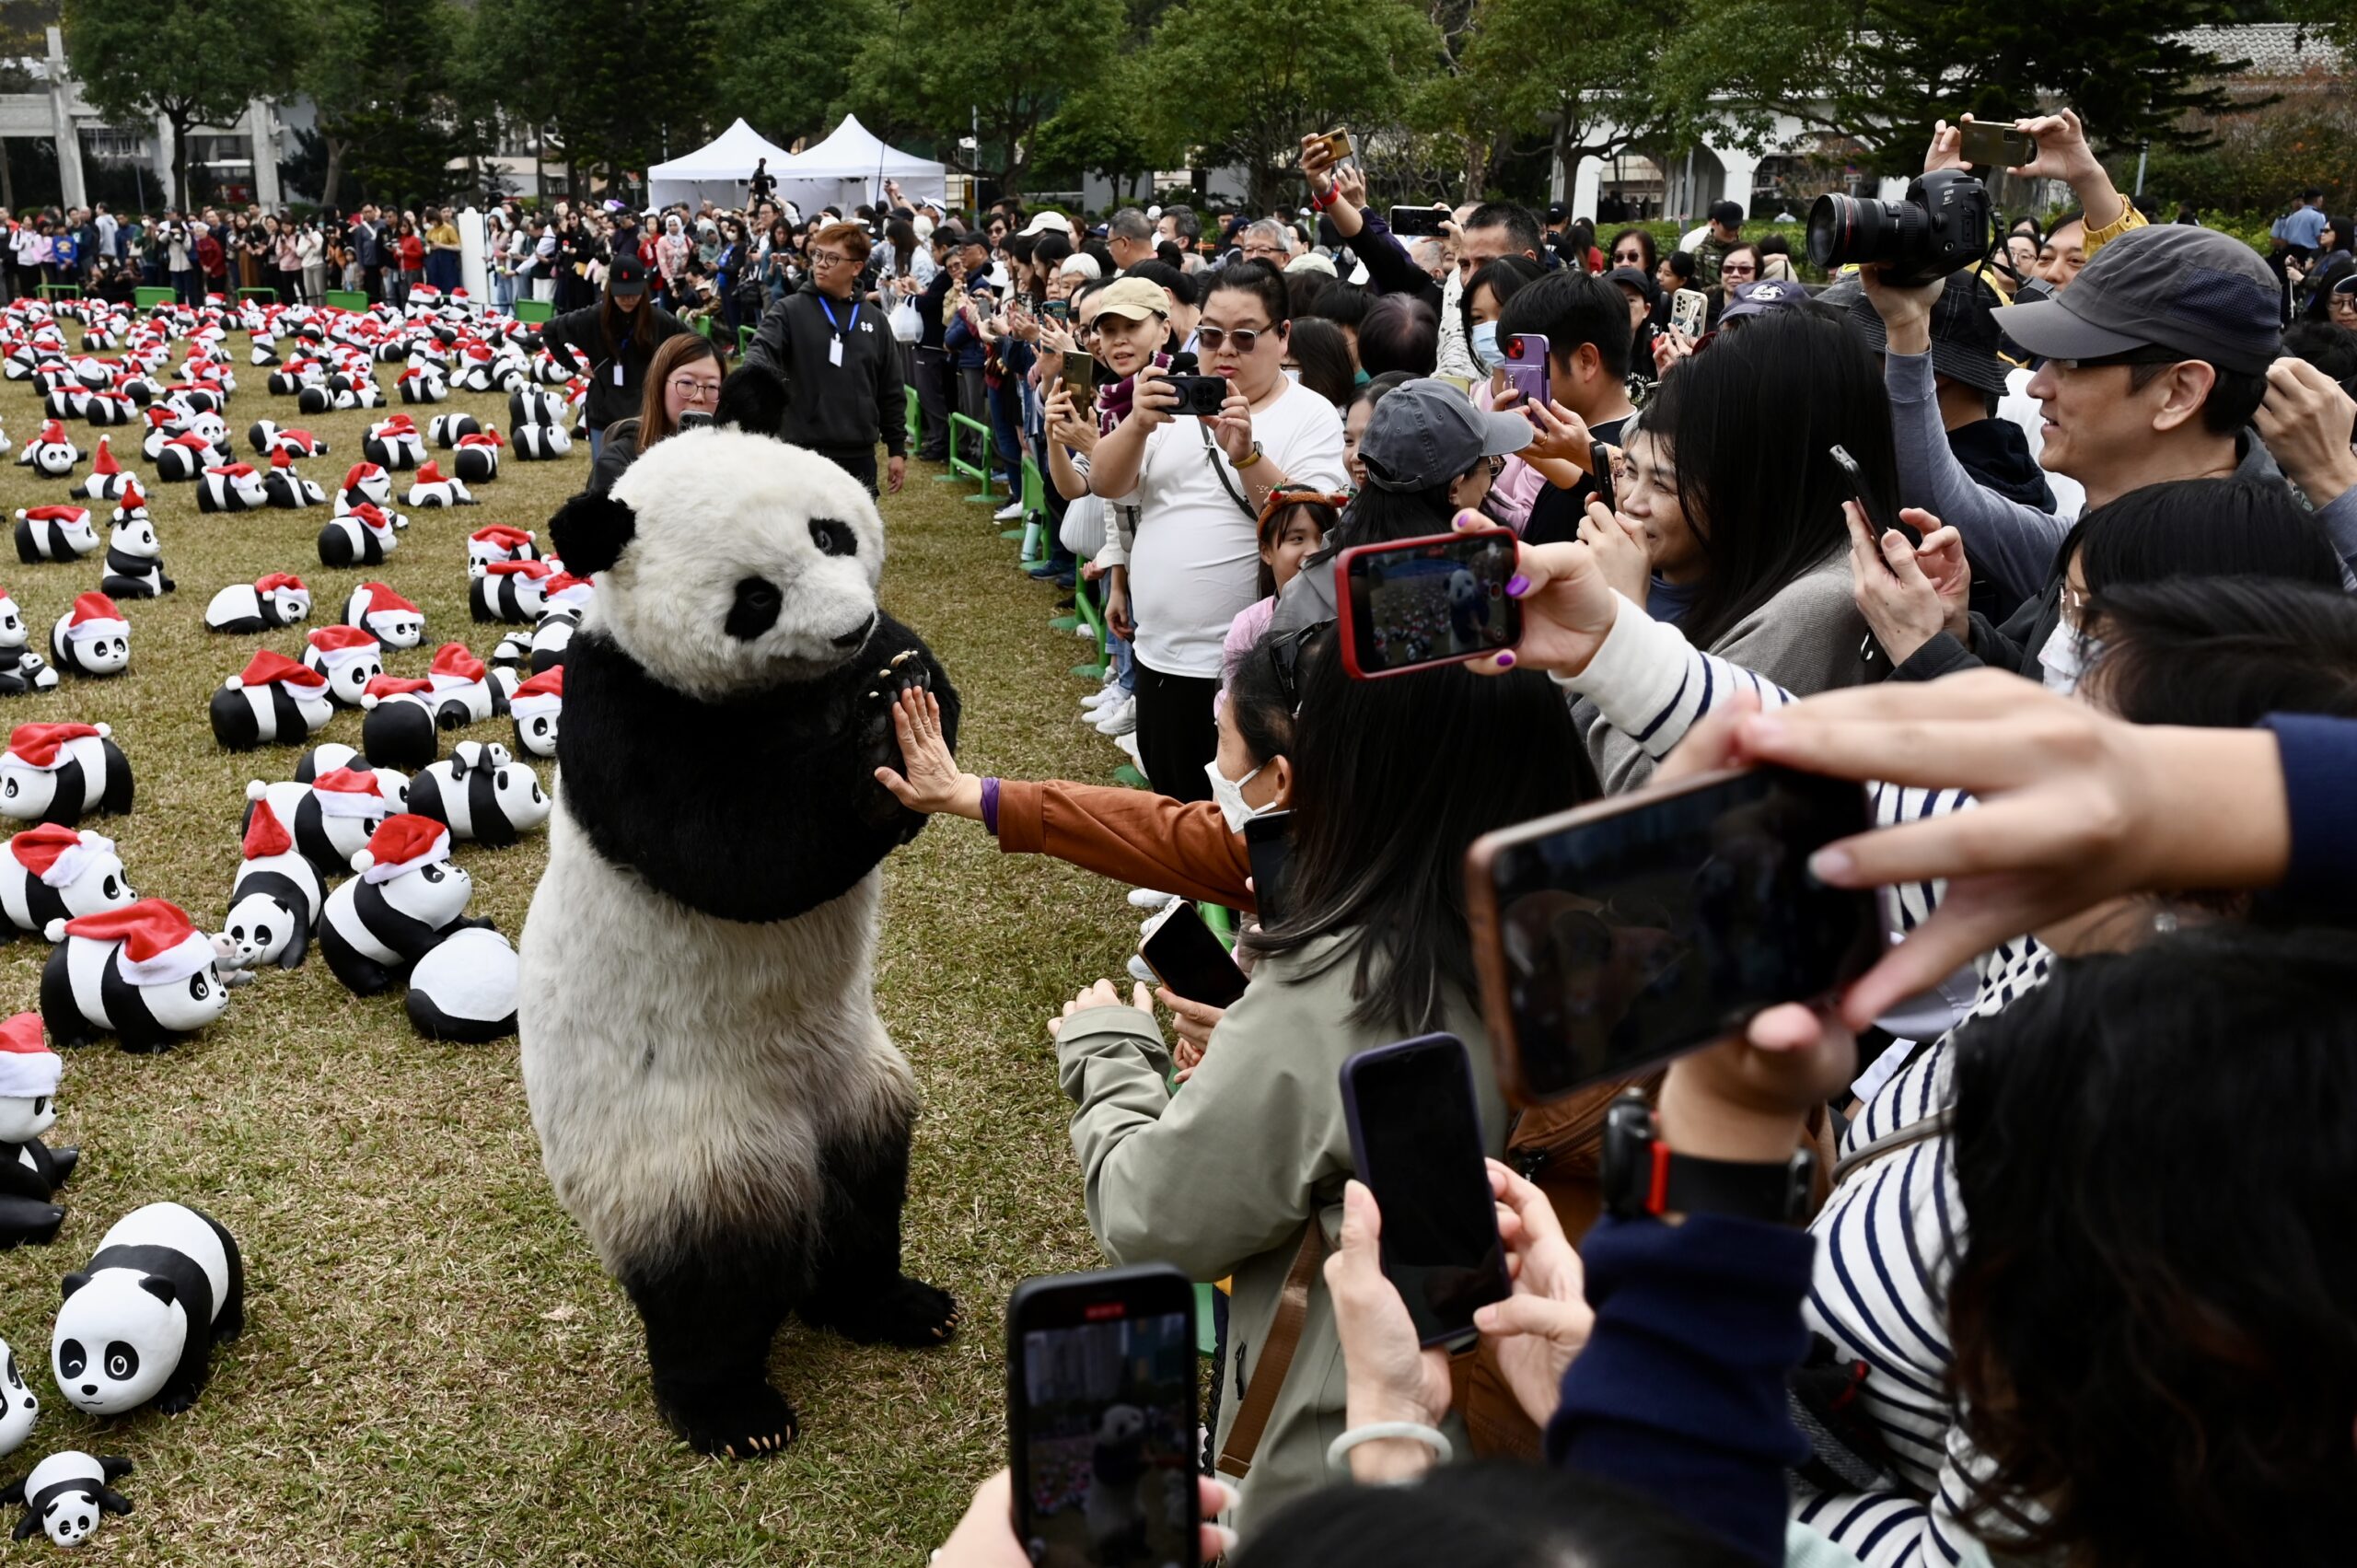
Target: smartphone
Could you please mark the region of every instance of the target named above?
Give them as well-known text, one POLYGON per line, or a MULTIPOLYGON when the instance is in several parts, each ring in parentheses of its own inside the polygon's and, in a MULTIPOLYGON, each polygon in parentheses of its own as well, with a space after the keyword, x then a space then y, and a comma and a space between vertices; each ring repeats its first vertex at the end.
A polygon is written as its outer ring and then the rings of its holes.
POLYGON ((1612 461, 1613 449, 1604 442, 1591 440, 1591 482, 1596 498, 1609 511, 1617 511, 1617 494, 1614 483, 1612 461))
POLYGON ((1182 900, 1168 906, 1140 939, 1139 953, 1164 986, 1183 998, 1221 1009, 1232 1006, 1244 993, 1248 979, 1192 903, 1182 900))
POLYGON ((1623 796, 1480 837, 1468 851, 1468 902, 1483 1003, 1501 1080, 1516 1104, 1538 1103, 1603 1080, 1637 1076, 1670 1058, 1724 1037, 1762 1008, 1781 1002, 1816 1002, 1863 972, 1882 947, 1883 927, 1872 892, 1827 888, 1806 867, 1813 852, 1871 826, 1865 791, 1857 784, 1765 766, 1749 772, 1715 773, 1623 796))
POLYGON ((1085 415, 1093 413, 1096 362, 1091 354, 1084 352, 1065 352, 1061 354, 1060 380, 1071 393, 1076 412, 1085 415))
POLYGON ((1548 359, 1550 343, 1545 335, 1530 333, 1510 335, 1501 340, 1504 371, 1510 386, 1521 394, 1521 408, 1536 425, 1538 417, 1528 412, 1551 401, 1551 389, 1548 359))
POLYGON ((714 414, 700 411, 686 411, 681 413, 677 423, 678 429, 682 431, 711 426, 714 423, 714 414))
POLYGON ((1709 303, 1707 295, 1699 290, 1680 289, 1673 294, 1669 322, 1670 326, 1691 340, 1701 336, 1707 322, 1709 303))
POLYGON ((1041 312, 1045 317, 1060 321, 1068 321, 1070 312, 1069 300, 1045 300, 1040 307, 1041 312))
POLYGON ((1444 233, 1443 224, 1449 221, 1451 215, 1448 210, 1431 206, 1394 206, 1389 210, 1388 224, 1393 234, 1404 238, 1441 237, 1444 233))
POLYGON ((2001 122, 1983 122, 1976 121, 1960 123, 1960 155, 1967 164, 2003 169, 2022 167, 2031 163, 2038 156, 2037 139, 2001 122))
POLYGON ((1829 455, 1845 476, 1853 497, 1863 509, 1877 540, 1887 531, 1895 528, 1915 548, 1923 542, 1921 530, 1891 515, 1882 505, 1866 482, 1860 465, 1837 443, 1829 448, 1829 455))
POLYGON ((1258 923, 1265 930, 1285 918, 1285 877, 1290 847, 1290 811, 1267 812, 1248 820, 1244 831, 1251 870, 1258 923))
POLYGON ((1015 1531, 1030 1562, 1044 1568, 1119 1568, 1134 1563, 1198 1565, 1201 1520, 1195 1460, 1198 1423, 1195 1291, 1184 1275, 1167 1264, 1148 1264, 1023 1281, 1007 1307, 1008 1425, 1015 1531))
POLYGON ((1507 1297, 1511 1288, 1484 1159, 1485 1148, 1469 1052, 1459 1038, 1435 1033, 1364 1051, 1346 1059, 1340 1069, 1341 1089, 1357 1175, 1375 1195, 1382 1217, 1380 1249, 1382 1272, 1398 1287, 1422 1346, 1462 1341, 1472 1334, 1475 1309, 1507 1297))
POLYGON ((1226 378, 1215 375, 1173 375, 1166 377, 1167 383, 1179 391, 1180 402, 1176 413, 1191 414, 1209 419, 1218 417, 1229 391, 1229 384, 1226 378))
POLYGON ((1335 129, 1322 134, 1322 139, 1327 145, 1333 162, 1338 164, 1353 157, 1353 151, 1352 141, 1348 132, 1343 129, 1335 129))
POLYGON ((1345 669, 1355 679, 1374 679, 1483 656, 1518 645, 1523 632, 1522 606, 1504 590, 1517 570, 1518 540, 1511 529, 1490 527, 1345 550, 1335 559, 1335 586, 1345 669))

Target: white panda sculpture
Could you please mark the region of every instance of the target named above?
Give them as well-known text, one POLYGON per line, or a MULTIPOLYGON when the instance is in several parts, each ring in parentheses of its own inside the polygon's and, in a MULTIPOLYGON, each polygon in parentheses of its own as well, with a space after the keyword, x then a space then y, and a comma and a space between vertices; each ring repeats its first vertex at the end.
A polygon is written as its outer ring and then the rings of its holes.
POLYGON ((535 1125, 554 1191, 642 1312, 658 1411, 698 1450, 746 1458, 783 1449, 799 1430, 795 1409, 766 1379, 771 1338, 790 1313, 857 1340, 914 1347, 946 1342, 960 1320, 949 1295, 901 1273, 900 1223, 916 1093, 908 1063, 885 1032, 872 993, 882 858, 924 826, 874 782, 874 768, 900 765, 888 710, 904 687, 932 688, 954 743, 958 698, 922 642, 877 606, 885 530, 865 487, 821 457, 761 436, 718 428, 688 432, 654 447, 604 495, 576 495, 551 521, 552 540, 571 569, 603 579, 570 656, 548 860, 519 943, 521 1064, 535 1125), (648 1094, 644 1053, 661 1044, 666 1092, 648 1094))
POLYGON ((62 681, 58 672, 29 646, 30 630, 11 593, 0 587, 0 697, 54 690, 62 681))
POLYGON ((112 841, 93 831, 52 824, 40 824, 16 833, 6 841, 6 854, 0 857, 0 909, 12 931, 0 933, 44 935, 52 921, 74 919, 137 901, 112 841))
POLYGON ((50 642, 50 657, 61 669, 93 678, 119 677, 130 665, 130 622, 107 594, 95 592, 77 595, 69 612, 53 623, 50 642))
POLYGON ((284 447, 273 450, 262 482, 265 505, 273 509, 305 509, 327 505, 327 494, 319 483, 300 474, 293 465, 293 459, 284 447))
POLYGON ((19 562, 29 564, 45 562, 68 561, 89 554, 99 548, 99 540, 89 508, 74 505, 45 505, 17 511, 14 537, 19 562))
MULTIPOLYGON (((205 437, 190 429, 165 438, 150 455, 156 467, 157 478, 163 482, 192 482, 211 468, 227 464, 227 454, 215 448, 205 437)), ((206 510, 224 510, 217 505, 201 508, 206 510)))
POLYGON ((18 458, 18 465, 31 468, 37 474, 52 479, 65 478, 80 463, 81 454, 67 434, 62 422, 51 418, 34 438, 26 443, 18 458))
POLYGON ((442 474, 436 462, 428 459, 420 466, 415 478, 404 497, 404 505, 412 508, 428 509, 477 505, 475 498, 462 480, 442 474))
POLYGON ((296 849, 291 832, 265 800, 255 805, 242 837, 240 864, 235 877, 223 933, 231 949, 223 963, 249 970, 272 963, 287 970, 302 964, 326 898, 326 886, 318 868, 296 849))
POLYGON ((167 901, 152 898, 70 921, 53 922, 46 934, 55 945, 41 973, 41 1011, 51 1038, 60 1049, 87 1044, 102 1034, 113 1034, 125 1052, 147 1053, 168 1050, 176 1040, 211 1024, 225 1011, 228 995, 218 971, 219 951, 213 939, 197 931, 183 911, 167 901))
MULTIPOLYGON (((362 751, 342 742, 323 742, 309 749, 298 758, 292 776, 297 783, 313 784, 340 770, 373 777, 385 802, 384 814, 389 815, 407 811, 408 775, 391 767, 370 762, 362 751)), ((343 866, 337 866, 334 874, 343 875, 343 866)))
POLYGON ((209 700, 208 715, 217 742, 230 750, 247 750, 262 744, 300 744, 330 724, 334 709, 328 674, 268 649, 258 649, 243 670, 226 679, 209 700))
POLYGON ((518 961, 514 948, 495 930, 470 928, 454 932, 416 962, 409 977, 405 1008, 414 1027, 424 1038, 482 1044, 516 1034, 518 961))
POLYGON ((206 628, 212 632, 246 635, 295 624, 310 618, 313 607, 310 591, 298 576, 273 572, 250 584, 237 584, 222 588, 208 604, 204 618, 206 628))
POLYGON ((523 424, 512 426, 513 448, 518 460, 527 461, 552 460, 568 456, 572 447, 571 437, 563 425, 556 424, 523 424))
POLYGON ((135 784, 126 758, 111 740, 110 726, 54 723, 20 725, 11 732, 6 751, 0 751, 0 815, 17 820, 73 824, 87 814, 122 814, 132 810, 135 784))
POLYGON ((204 514, 242 512, 267 508, 269 502, 268 486, 261 471, 243 462, 211 465, 203 470, 197 493, 199 512, 204 514))
POLYGON ((398 545, 394 521, 374 503, 361 502, 351 512, 332 517, 319 532, 318 546, 320 563, 332 568, 379 565, 398 545))
MULTIPOLYGON (((388 798, 383 779, 373 770, 346 766, 318 773, 309 781, 265 784, 257 779, 247 785, 248 799, 257 807, 266 804, 294 834, 296 847, 325 876, 344 876, 352 855, 364 849, 376 828, 399 809, 398 802, 388 798)), ((251 825, 251 810, 240 829, 251 825)))
MULTIPOLYGON (((12 1347, 0 1341, 0 1455, 11 1454, 25 1446, 41 1410, 39 1399, 26 1384, 21 1367, 12 1347)), ((31 1015, 19 1015, 38 1029, 38 1017, 31 1015)), ((11 1018, 7 1025, 14 1026, 17 1020, 11 1018)))
POLYGON ((475 530, 469 536, 468 558, 470 574, 480 575, 493 563, 511 561, 533 561, 542 556, 532 532, 505 525, 493 524, 475 530))
POLYGON ((87 1413, 116 1417, 151 1403, 168 1414, 191 1409, 208 1378, 213 1345, 239 1337, 244 1328, 243 1270, 238 1248, 231 1234, 205 1213, 178 1203, 158 1202, 134 1211, 108 1230, 89 1263, 63 1281, 64 1296, 52 1332, 52 1373, 65 1400, 87 1413))
POLYGON ((538 757, 555 756, 560 734, 563 685, 563 667, 560 665, 520 683, 507 700, 518 748, 526 754, 538 757))
POLYGON ((412 966, 449 935, 469 925, 488 928, 489 920, 466 921, 465 910, 471 892, 471 878, 451 860, 452 833, 443 823, 406 812, 388 818, 350 862, 355 875, 330 891, 319 927, 321 952, 337 979, 357 996, 377 995, 404 979, 412 966))
POLYGON ((422 640, 425 618, 420 608, 383 582, 368 581, 354 588, 347 598, 343 622, 364 629, 388 647, 399 649, 414 648, 422 640))
POLYGON ((122 470, 112 452, 110 437, 100 436, 94 458, 93 472, 73 490, 73 494, 89 500, 116 500, 122 497, 126 489, 135 482, 132 475, 122 470))
POLYGON ((427 437, 435 447, 447 450, 455 448, 462 436, 480 433, 482 427, 475 415, 465 412, 454 412, 432 416, 427 426, 427 437))
POLYGON ((453 460, 453 470, 458 480, 470 483, 481 483, 496 478, 501 451, 505 444, 503 437, 495 431, 475 433, 460 437, 457 445, 453 460))
POLYGON ((363 694, 362 753, 371 766, 415 771, 432 764, 438 754, 441 726, 432 680, 380 675, 369 682, 363 694))
POLYGON ((176 584, 163 571, 159 540, 152 522, 144 516, 117 524, 110 532, 100 590, 110 597, 134 598, 153 598, 176 591, 176 584))
POLYGON ((485 563, 470 580, 470 610, 474 621, 530 625, 538 620, 545 605, 544 593, 545 584, 558 573, 549 562, 535 560, 509 560, 485 563))
POLYGON ((450 759, 425 766, 412 781, 408 803, 410 811, 446 824, 457 841, 479 842, 491 847, 506 847, 519 842, 521 835, 543 826, 552 807, 529 764, 517 763, 505 748, 495 743, 462 740, 454 747, 450 759))
POLYGON ((121 1456, 96 1456, 78 1450, 64 1450, 43 1458, 24 1479, 0 1489, 0 1505, 22 1504, 25 1510, 11 1536, 18 1543, 45 1532, 55 1547, 76 1548, 90 1539, 106 1515, 127 1516, 134 1504, 112 1487, 113 1482, 134 1470, 134 1461, 121 1456))
POLYGON ((316 629, 308 633, 300 662, 327 678, 329 697, 340 707, 360 708, 368 683, 383 672, 381 644, 364 628, 343 623, 316 629))

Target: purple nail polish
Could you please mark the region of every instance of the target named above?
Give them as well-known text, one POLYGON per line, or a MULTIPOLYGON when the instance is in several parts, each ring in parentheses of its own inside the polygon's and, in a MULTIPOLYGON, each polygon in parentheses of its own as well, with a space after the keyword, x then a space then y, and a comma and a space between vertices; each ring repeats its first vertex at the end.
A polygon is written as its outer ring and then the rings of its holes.
POLYGON ((1510 651, 1505 651, 1499 654, 1496 660, 1499 668, 1512 668, 1515 663, 1515 656, 1510 651))
POLYGON ((1518 573, 1508 580, 1504 587, 1506 596, 1512 598, 1520 598, 1528 591, 1530 586, 1527 575, 1518 573))

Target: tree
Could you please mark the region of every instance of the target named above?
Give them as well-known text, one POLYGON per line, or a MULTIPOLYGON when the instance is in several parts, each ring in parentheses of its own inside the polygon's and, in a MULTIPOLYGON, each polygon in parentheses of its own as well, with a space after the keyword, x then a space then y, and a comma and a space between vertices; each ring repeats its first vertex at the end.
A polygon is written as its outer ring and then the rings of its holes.
POLYGON ((569 182, 577 191, 583 168, 601 168, 609 183, 701 145, 711 130, 709 108, 719 37, 714 9, 702 0, 501 0, 478 6, 465 52, 470 99, 507 112, 516 122, 554 127, 566 157, 569 182))
POLYGON ((1478 198, 1492 170, 1524 137, 1545 137, 1568 181, 1581 157, 1609 157, 1655 128, 1647 86, 1655 52, 1672 23, 1656 6, 1628 6, 1620 0, 1445 0, 1431 16, 1442 41, 1439 67, 1410 107, 1410 123, 1446 137, 1456 147, 1467 200, 1478 198))
POLYGON ((952 151, 946 155, 958 167, 993 180, 1008 194, 1020 192, 1039 129, 1069 94, 1095 78, 1113 61, 1128 29, 1122 0, 1014 0, 980 13, 963 0, 902 0, 886 26, 870 33, 852 68, 846 101, 873 129, 924 133, 952 151), (978 144, 970 150, 958 145, 970 133, 978 144))
MULTIPOLYGON (((242 116, 250 99, 278 96, 290 85, 294 55, 285 40, 303 37, 298 12, 285 0, 66 0, 62 17, 69 64, 90 104, 111 121, 131 125, 160 115, 171 127, 173 199, 184 209, 188 202, 187 164, 189 132, 195 124, 228 125, 242 116)), ((256 147, 256 158, 272 156, 272 149, 256 147)))
POLYGON ((1398 115, 1414 88, 1434 67, 1441 39, 1426 15, 1404 0, 1186 0, 1167 11, 1155 29, 1148 53, 1150 76, 1159 89, 1140 106, 1202 150, 1207 161, 1243 164, 1254 209, 1265 211, 1287 186, 1302 134, 1340 124, 1376 122, 1398 115))
POLYGON ((853 59, 851 41, 868 38, 888 24, 882 0, 835 0, 825 6, 811 6, 803 0, 716 0, 719 34, 729 41, 717 62, 717 120, 724 123, 740 116, 770 140, 789 147, 798 138, 822 136, 833 124, 830 110, 849 89, 853 59))
POLYGON ((448 0, 316 0, 296 78, 297 89, 312 99, 326 158, 320 194, 323 205, 335 210, 343 174, 356 172, 362 196, 408 203, 441 195, 448 185, 447 164, 473 140, 452 92, 462 21, 448 0))

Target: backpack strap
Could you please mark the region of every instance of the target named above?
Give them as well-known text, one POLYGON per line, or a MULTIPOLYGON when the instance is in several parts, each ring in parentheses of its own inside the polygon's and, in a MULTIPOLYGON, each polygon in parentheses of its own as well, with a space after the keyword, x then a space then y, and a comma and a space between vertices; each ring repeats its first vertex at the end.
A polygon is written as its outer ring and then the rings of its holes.
POLYGON ((1834 1163, 1830 1175, 1831 1186, 1838 1187, 1865 1166, 1887 1155, 1947 1132, 1953 1122, 1953 1103, 1945 1106, 1904 1127, 1862 1144, 1834 1163))
POLYGON ((1216 1470, 1240 1481, 1247 1476, 1306 1326, 1311 1288, 1322 1267, 1326 1250, 1322 1229, 1315 1212, 1306 1224, 1304 1236, 1282 1286, 1277 1308, 1257 1365, 1237 1409, 1236 1418, 1216 1461, 1216 1470))
POLYGON ((1259 515, 1230 479, 1224 455, 1212 439, 1209 424, 1199 417, 1197 422, 1205 455, 1223 488, 1258 528, 1259 515))

